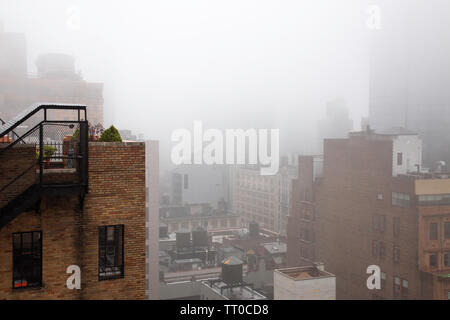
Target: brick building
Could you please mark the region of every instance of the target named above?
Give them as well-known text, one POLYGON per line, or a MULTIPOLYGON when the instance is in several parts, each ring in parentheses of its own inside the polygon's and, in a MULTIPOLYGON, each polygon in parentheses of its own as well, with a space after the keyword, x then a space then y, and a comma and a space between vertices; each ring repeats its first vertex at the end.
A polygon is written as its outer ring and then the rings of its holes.
MULTIPOLYGON (((139 142, 123 143, 87 142, 87 123, 82 119, 79 123, 80 137, 76 147, 77 153, 76 159, 82 163, 71 166, 66 162, 63 168, 52 168, 57 159, 65 156, 55 153, 45 167, 40 157, 36 158, 36 145, 31 143, 18 144, 1 144, 0 153, 0 244, 0 299, 145 299, 145 144, 139 142), (65 284, 70 275, 66 271, 70 265, 80 266, 81 275, 81 289, 69 289, 65 284), (87 169, 87 176, 83 170, 85 164, 87 169)), ((8 128, 1 126, 0 131, 4 133, 8 128)), ((12 123, 21 123, 13 119, 12 123)))
POLYGON ((235 211, 241 218, 241 222, 243 226, 247 226, 249 222, 255 221, 263 228, 282 235, 286 235, 286 222, 289 211, 291 198, 291 185, 292 181, 296 176, 295 167, 287 165, 281 167, 276 175, 264 176, 260 174, 259 168, 244 167, 235 169, 233 181, 234 185, 233 207, 235 211))
POLYGON ((372 132, 352 133, 348 139, 330 139, 324 141, 323 174, 316 157, 299 157, 299 178, 293 185, 293 204, 288 226, 288 265, 293 266, 312 264, 313 260, 323 262, 331 273, 336 275, 337 299, 446 299, 450 297, 450 195, 450 180, 445 173, 431 173, 421 166, 421 142, 415 134, 402 130, 376 134, 372 132), (381 270, 381 289, 369 290, 365 284, 369 275, 366 271, 369 265, 379 265, 381 270))

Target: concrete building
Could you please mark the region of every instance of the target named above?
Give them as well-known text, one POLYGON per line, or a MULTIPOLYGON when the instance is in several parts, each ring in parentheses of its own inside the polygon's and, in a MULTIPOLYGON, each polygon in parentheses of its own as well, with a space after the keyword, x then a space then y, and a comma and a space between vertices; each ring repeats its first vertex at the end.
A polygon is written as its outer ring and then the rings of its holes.
POLYGON ((317 266, 309 266, 279 269, 274 271, 274 300, 336 300, 336 277, 332 274, 324 270, 323 265, 317 266))
POLYGON ((191 231, 199 227, 205 228, 210 231, 233 228, 239 228, 240 220, 239 216, 235 213, 213 209, 209 204, 201 203, 203 204, 193 204, 181 206, 162 206, 159 211, 160 213, 160 221, 167 225, 169 234, 184 229, 191 231))
POLYGON ((300 157, 299 162, 299 178, 294 185, 293 191, 295 199, 289 219, 288 238, 288 266, 306 265, 314 261, 322 261, 330 272, 336 275, 337 299, 447 299, 450 291, 448 277, 450 266, 449 256, 450 248, 450 208, 447 196, 450 184, 449 175, 443 172, 433 173, 421 168, 421 141, 417 136, 405 131, 377 134, 371 131, 350 134, 349 139, 336 139, 324 140, 323 174, 315 175, 314 157, 300 157), (369 290, 366 284, 368 276, 367 267, 371 265, 378 265, 381 270, 381 289, 369 290))
POLYGON ((218 209, 230 210, 232 204, 229 191, 230 179, 230 168, 226 165, 193 165, 181 165, 174 169, 172 173, 172 185, 171 189, 172 197, 172 204, 179 205, 201 203, 209 203, 213 208, 218 209))
POLYGON ((0 126, 0 136, 9 134, 28 116, 42 116, 47 110, 56 108, 59 112, 75 110, 84 115, 71 120, 71 124, 42 121, 35 131, 26 136, 21 136, 13 142, 0 144, 0 299, 145 299, 145 147, 143 143, 124 143, 88 142, 88 130, 85 106, 73 105, 36 105, 6 125, 0 126), (49 144, 46 135, 50 130, 46 126, 58 127, 58 132, 63 132, 59 145, 49 144), (80 283, 72 282, 74 286, 81 285, 78 289, 67 286, 67 279, 78 269, 80 273, 80 283), (63 139, 69 131, 73 139, 66 145, 63 139), (73 155, 66 151, 75 148, 73 155), (35 143, 31 143, 33 137, 38 137, 35 143), (74 135, 74 130, 79 130, 79 135, 74 135), (76 165, 69 164, 76 161, 76 165))

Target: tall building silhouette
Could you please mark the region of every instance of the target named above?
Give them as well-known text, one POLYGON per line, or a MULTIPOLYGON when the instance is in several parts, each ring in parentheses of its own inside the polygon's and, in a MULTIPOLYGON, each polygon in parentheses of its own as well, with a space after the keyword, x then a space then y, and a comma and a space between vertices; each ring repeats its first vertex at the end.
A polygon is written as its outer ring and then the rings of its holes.
POLYGON ((444 160, 450 168, 450 58, 450 27, 447 17, 450 10, 450 2, 443 0, 424 1, 420 0, 402 0, 394 1, 378 0, 376 4, 380 6, 381 20, 381 29, 372 31, 371 48, 370 97, 369 115, 370 127, 378 131, 396 127, 402 127, 417 132, 424 141, 424 166, 434 168, 439 160, 444 160))

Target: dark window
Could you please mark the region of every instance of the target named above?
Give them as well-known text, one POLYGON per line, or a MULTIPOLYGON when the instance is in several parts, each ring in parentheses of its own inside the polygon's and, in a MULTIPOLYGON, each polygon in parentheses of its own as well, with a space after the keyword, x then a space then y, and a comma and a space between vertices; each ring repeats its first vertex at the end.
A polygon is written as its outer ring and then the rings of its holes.
POLYGON ((372 254, 375 258, 376 257, 379 255, 379 246, 378 241, 374 240, 372 242, 372 254))
POLYGON ((379 228, 379 218, 376 214, 374 217, 373 215, 373 231, 377 231, 379 228))
POLYGON ((398 262, 400 258, 400 251, 399 247, 394 247, 394 262, 398 262))
POLYGON ((385 257, 385 252, 386 252, 384 243, 382 242, 380 242, 380 257, 383 258, 385 257))
POLYGON ((437 240, 438 238, 438 227, 437 223, 430 223, 429 228, 429 239, 432 240, 437 240))
POLYGON ((400 231, 400 218, 398 217, 394 217, 394 221, 393 228, 394 235, 398 235, 400 231))
POLYGON ((385 272, 381 272, 381 289, 385 289, 386 285, 386 277, 387 277, 385 272))
POLYGON ((400 165, 398 166, 402 165, 403 161, 401 160, 403 160, 402 153, 397 153, 397 165, 400 165))
POLYGON ((445 252, 444 255, 444 266, 446 267, 450 267, 450 252, 445 252))
POLYGON ((380 218, 380 231, 383 232, 385 231, 385 219, 386 221, 385 215, 381 215, 380 218))
POLYGON ((444 225, 444 234, 446 239, 450 239, 450 222, 445 222, 444 225))
POLYGON ((435 253, 431 253, 430 255, 429 253, 429 263, 430 267, 436 267, 437 265, 437 255, 435 253))
POLYGON ((35 232, 27 232, 13 233, 13 288, 16 289, 21 288, 38 287, 42 287, 42 242, 40 230, 35 232))
POLYGON ((115 226, 105 226, 99 227, 99 280, 122 278, 124 275, 124 225, 117 225, 115 226))

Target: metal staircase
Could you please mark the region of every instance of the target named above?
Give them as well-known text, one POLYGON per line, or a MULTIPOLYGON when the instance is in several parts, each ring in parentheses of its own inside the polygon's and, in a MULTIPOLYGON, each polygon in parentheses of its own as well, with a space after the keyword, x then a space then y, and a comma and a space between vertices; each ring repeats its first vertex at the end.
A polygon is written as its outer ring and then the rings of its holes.
POLYGON ((34 209, 38 210, 40 202, 43 196, 72 195, 78 195, 82 207, 84 196, 88 191, 88 126, 86 106, 82 105, 41 103, 33 105, 12 119, 6 122, 1 119, 0 135, 0 229, 4 227, 21 213, 34 209), (24 129, 24 133, 19 132, 24 129))

